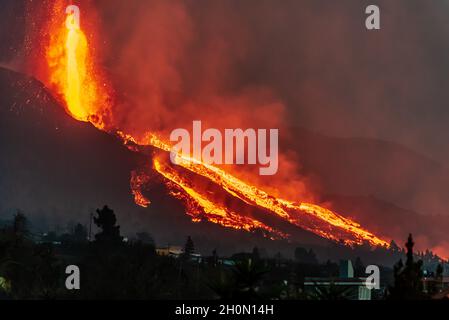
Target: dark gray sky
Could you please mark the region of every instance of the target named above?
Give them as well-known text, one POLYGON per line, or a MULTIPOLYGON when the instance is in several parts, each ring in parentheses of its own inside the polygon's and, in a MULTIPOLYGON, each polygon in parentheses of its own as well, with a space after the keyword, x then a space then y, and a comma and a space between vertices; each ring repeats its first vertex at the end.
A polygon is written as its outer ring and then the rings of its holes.
MULTIPOLYGON (((369 137, 398 142, 445 163, 449 162, 449 98, 449 3, 445 1, 403 0, 389 1, 319 0, 297 1, 264 1, 242 1, 234 6, 234 10, 223 11, 250 36, 245 38, 247 51, 238 68, 246 83, 260 83, 272 87, 287 106, 290 124, 303 126, 332 136, 351 137, 369 137), (365 17, 364 10, 368 4, 378 4, 381 10, 381 31, 366 31, 364 23, 365 17)), ((214 22, 211 17, 208 28, 214 28, 214 22)))
POLYGON ((401 143, 446 163, 449 161, 449 128, 448 124, 449 116, 448 100, 449 90, 449 31, 448 24, 449 4, 444 1, 368 1, 381 7, 381 31, 367 31, 364 27, 364 10, 366 1, 316 1, 284 1, 273 9, 261 9, 263 17, 253 24, 259 27, 262 40, 258 41, 268 53, 257 62, 267 72, 260 76, 277 89, 288 105, 292 122, 329 135, 349 137, 357 136, 378 138, 401 143))

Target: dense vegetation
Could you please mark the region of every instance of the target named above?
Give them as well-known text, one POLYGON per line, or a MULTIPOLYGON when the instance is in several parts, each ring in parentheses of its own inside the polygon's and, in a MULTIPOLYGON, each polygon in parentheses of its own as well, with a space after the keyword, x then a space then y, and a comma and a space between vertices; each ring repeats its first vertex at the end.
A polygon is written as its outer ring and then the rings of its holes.
MULTIPOLYGON (((134 239, 124 241, 113 211, 106 206, 92 219, 101 231, 89 242, 87 229, 79 223, 69 232, 61 235, 50 232, 37 241, 29 229, 27 218, 21 213, 15 215, 13 222, 0 228, 0 297, 6 299, 218 299, 244 298, 249 299, 345 299, 345 292, 332 287, 316 291, 314 295, 303 291, 304 277, 339 277, 339 265, 334 262, 319 263, 313 251, 298 247, 294 253, 294 259, 284 259, 279 255, 269 258, 262 258, 258 248, 249 253, 238 253, 226 259, 219 256, 215 249, 210 255, 199 259, 195 254, 195 245, 192 237, 187 237, 183 253, 176 257, 156 254, 155 243, 148 233, 138 233, 134 239), (67 290, 65 286, 66 275, 65 270, 67 265, 77 265, 81 271, 81 290, 67 290)), ((413 251, 413 242, 410 235, 407 244, 407 258, 404 265, 400 260, 393 270, 382 267, 382 277, 394 276, 394 280, 389 287, 384 283, 383 290, 378 290, 372 297, 379 299, 425 299, 442 288, 434 286, 424 294, 422 284, 422 260, 416 261, 413 251)), ((354 262, 355 276, 364 276, 365 268, 360 258, 354 262)), ((441 279, 443 270, 440 265, 434 273, 435 279, 441 279)))

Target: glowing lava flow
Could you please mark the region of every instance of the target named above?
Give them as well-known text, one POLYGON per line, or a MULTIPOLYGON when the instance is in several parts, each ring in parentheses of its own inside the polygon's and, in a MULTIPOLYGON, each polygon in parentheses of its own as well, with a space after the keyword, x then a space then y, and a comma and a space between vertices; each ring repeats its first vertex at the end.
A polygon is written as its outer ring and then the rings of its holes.
POLYGON ((150 181, 148 176, 143 172, 138 172, 135 170, 131 171, 130 186, 133 195, 134 197, 134 202, 138 205, 145 208, 148 207, 151 202, 143 195, 142 191, 142 187, 146 185, 150 181))
POLYGON ((184 192, 189 195, 190 199, 184 199, 182 194, 172 192, 173 195, 185 201, 188 208, 189 208, 187 213, 193 218, 193 221, 201 221, 200 215, 204 214, 209 222, 217 223, 223 226, 241 230, 242 229, 248 231, 262 230, 273 239, 280 238, 287 238, 287 235, 272 228, 255 219, 240 215, 226 208, 215 203, 189 186, 189 182, 184 179, 175 171, 163 166, 158 158, 154 158, 154 167, 157 172, 180 188, 184 192), (197 208, 195 204, 199 206, 202 209, 197 208))
MULTIPOLYGON (((364 229, 357 223, 331 211, 314 204, 298 203, 275 197, 256 187, 245 182, 217 167, 199 161, 187 155, 177 154, 179 164, 186 169, 211 181, 231 195, 240 199, 248 205, 261 208, 296 226, 333 241, 342 241, 349 246, 366 242, 375 246, 388 246, 387 242, 364 229)), ((51 40, 47 50, 47 61, 50 72, 50 82, 65 99, 68 111, 75 119, 92 122, 99 129, 106 130, 104 114, 109 110, 108 95, 98 81, 98 75, 94 70, 86 38, 81 29, 67 30, 65 24, 53 18, 50 27, 51 40)), ((261 230, 273 238, 284 238, 288 236, 255 219, 241 215, 233 211, 195 190, 185 177, 181 176, 176 170, 162 163, 165 159, 153 158, 153 166, 156 171, 169 181, 168 185, 173 195, 185 201, 193 221, 199 221, 203 217, 209 221, 227 227, 249 231, 261 230), (174 187, 179 192, 173 192, 174 187)), ((127 133, 116 131, 125 143, 131 141, 139 145, 150 145, 164 151, 171 151, 171 146, 150 132, 146 138, 139 141, 127 133)), ((144 197, 141 191, 142 186, 148 182, 148 178, 133 171, 130 183, 136 204, 145 207, 149 205, 149 200, 144 197)), ((64 2, 58 0, 55 8, 64 2)))
MULTIPOLYGON (((201 162, 196 159, 186 155, 177 154, 177 163, 192 172, 207 178, 220 186, 230 194, 242 200, 250 205, 255 205, 268 210, 295 225, 326 238, 336 241, 342 241, 348 245, 361 244, 365 241, 372 245, 381 246, 389 246, 388 242, 377 237, 368 231, 362 228, 360 225, 329 210, 313 204, 303 203, 297 204, 291 201, 286 200, 274 197, 254 186, 250 185, 243 181, 215 166, 201 162), (323 222, 331 226, 326 228, 323 222)), ((170 152, 171 148, 169 144, 164 142, 151 133, 144 141, 137 141, 130 136, 120 133, 124 140, 143 145, 151 145, 165 151, 170 152)))

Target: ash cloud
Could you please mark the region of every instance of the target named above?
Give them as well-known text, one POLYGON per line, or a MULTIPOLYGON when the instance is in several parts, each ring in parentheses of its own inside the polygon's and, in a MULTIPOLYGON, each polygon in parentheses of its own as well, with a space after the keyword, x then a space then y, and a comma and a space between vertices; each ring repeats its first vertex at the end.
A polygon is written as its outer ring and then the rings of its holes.
MULTIPOLYGON (((178 128, 191 128, 192 120, 201 120, 204 127, 225 128, 283 128, 286 116, 284 103, 270 86, 242 80, 244 76, 239 70, 243 62, 250 58, 251 40, 252 35, 246 22, 230 3, 220 1, 201 4, 193 1, 158 1, 125 3, 121 1, 106 1, 96 3, 103 22, 101 29, 105 39, 104 62, 108 67, 117 92, 117 102, 113 108, 114 122, 119 127, 140 137, 149 131, 163 133, 167 137, 171 130, 178 128), (116 21, 113 27, 106 21, 116 21)), ((286 151, 280 158, 280 171, 275 177, 279 185, 285 185, 288 180, 295 188, 295 197, 311 197, 305 186, 306 179, 300 176, 297 162, 286 156, 286 151)), ((247 168, 233 168, 241 177, 248 175, 247 168)), ((257 182, 267 186, 268 179, 257 182)), ((251 173, 252 179, 264 180, 251 173)), ((284 130, 281 134, 287 136, 288 132, 284 130)))
MULTIPOLYGON (((428 2, 416 0, 374 1, 381 9, 381 31, 367 32, 364 27, 364 8, 373 1, 286 0, 281 2, 272 0, 152 1, 100 1, 84 1, 80 6, 90 8, 82 14, 92 15, 91 5, 96 6, 101 33, 97 43, 99 52, 106 46, 107 57, 102 56, 112 72, 120 76, 134 80, 127 98, 142 96, 148 106, 164 105, 176 114, 176 108, 191 102, 190 109, 202 108, 205 113, 215 109, 214 105, 224 102, 212 99, 220 95, 226 103, 228 97, 241 97, 237 91, 246 92, 246 97, 260 96, 259 90, 272 97, 272 103, 284 111, 273 124, 280 122, 295 126, 303 126, 330 136, 375 138, 401 143, 446 165, 449 158, 447 143, 449 112, 447 106, 449 65, 446 58, 449 53, 449 25, 447 21, 448 5, 444 2, 428 2), (129 64, 128 59, 137 59, 134 64, 129 64)), ((25 36, 25 14, 26 0, 3 0, 1 4, 0 63, 20 69, 25 36)), ((151 116, 136 112, 143 123, 162 128, 172 120, 160 110, 151 116)), ((250 103, 242 101, 251 117, 258 116, 260 102, 250 103)), ((268 118, 262 112, 259 118, 268 118)))
MULTIPOLYGON (((135 135, 149 129, 164 132, 180 127, 189 127, 192 120, 199 119, 213 127, 281 127, 280 138, 290 142, 289 147, 295 151, 299 128, 304 127, 330 136, 371 138, 399 143, 443 164, 447 163, 447 143, 449 112, 445 106, 449 92, 446 88, 449 71, 449 64, 445 62, 449 48, 445 40, 449 30, 444 13, 449 7, 443 3, 429 5, 421 1, 375 1, 381 8, 381 31, 367 31, 364 26, 366 2, 311 0, 303 1, 289 0, 280 2, 271 0, 228 1, 95 1, 101 18, 105 62, 113 76, 118 93, 123 95, 116 105, 115 120, 135 135)), ((424 189, 430 182, 421 187, 419 179, 411 186, 403 186, 411 180, 409 170, 398 176, 397 169, 402 167, 404 157, 393 155, 387 159, 381 175, 399 193, 418 200, 408 202, 407 208, 419 203, 419 208, 442 214, 446 203, 436 202, 433 189, 428 195, 424 189)), ((363 164, 374 167, 376 158, 363 164)), ((438 186, 444 187, 445 179, 438 178, 438 186)), ((288 161, 281 168, 294 169, 288 161)), ((300 153, 295 161, 308 156, 300 153)), ((358 150, 354 150, 354 157, 359 157, 358 150)))
MULTIPOLYGON (((366 6, 373 3, 366 1, 285 0, 281 2, 272 0, 218 1, 135 1, 130 3, 121 1, 99 1, 97 5, 103 21, 103 32, 107 48, 105 61, 114 77, 118 89, 124 93, 123 101, 115 107, 125 109, 116 120, 131 131, 154 130, 163 132, 178 127, 188 127, 191 121, 199 118, 212 127, 280 127, 282 139, 290 142, 280 165, 283 184, 290 185, 289 174, 300 171, 299 163, 310 163, 310 171, 316 168, 305 153, 297 153, 303 127, 331 136, 341 137, 347 147, 335 148, 337 153, 346 152, 348 161, 334 166, 334 157, 326 151, 313 150, 314 160, 328 161, 327 168, 336 168, 342 172, 330 172, 332 179, 324 169, 318 179, 305 179, 300 175, 295 183, 302 194, 319 187, 324 192, 340 192, 344 183, 349 185, 343 189, 350 194, 375 195, 426 214, 446 214, 448 174, 445 166, 449 157, 447 146, 449 112, 447 108, 449 63, 445 60, 449 53, 448 37, 449 27, 446 17, 449 7, 443 3, 428 3, 421 1, 375 1, 381 9, 381 31, 366 31, 364 24, 366 6), (353 165, 365 188, 352 181, 350 169, 353 165), (374 139, 361 151, 359 147, 364 139, 351 141, 351 137, 374 139), (392 149, 392 153, 369 157, 377 152, 392 149), (328 179, 334 181, 340 177, 345 177, 329 187, 328 179), (394 142, 410 148, 395 147, 394 142)), ((308 145, 304 152, 312 150, 314 146, 308 145)))
MULTIPOLYGON (((210 110, 217 119, 223 116, 231 123, 237 119, 228 116, 228 110, 244 109, 252 120, 260 105, 273 108, 256 100, 261 89, 273 95, 274 103, 283 101, 285 113, 271 122, 308 127, 330 136, 375 138, 398 142, 447 164, 448 157, 447 142, 449 112, 447 106, 449 65, 446 60, 449 52, 448 37, 449 28, 446 17, 449 7, 443 2, 429 4, 422 1, 375 1, 381 8, 382 30, 368 32, 364 27, 364 8, 372 2, 338 1, 233 1, 133 1, 99 1, 99 10, 104 13, 105 34, 113 48, 109 67, 134 78, 135 89, 149 105, 164 105, 150 118, 141 120, 164 128, 164 121, 171 124, 180 113, 187 118, 196 116, 199 110, 207 115, 210 110), (249 101, 228 101, 230 97, 247 96, 249 101), (173 109, 168 114, 157 115, 169 108, 173 109), (107 21, 115 21, 114 26, 107 21)), ((266 114, 262 113, 259 120, 267 122, 266 114)))
POLYGON ((15 1, 11 0, 5 0, 0 2, 0 66, 8 67, 12 68, 16 66, 23 57, 21 54, 25 33, 25 17, 24 13, 25 9, 25 2, 19 0, 15 1))

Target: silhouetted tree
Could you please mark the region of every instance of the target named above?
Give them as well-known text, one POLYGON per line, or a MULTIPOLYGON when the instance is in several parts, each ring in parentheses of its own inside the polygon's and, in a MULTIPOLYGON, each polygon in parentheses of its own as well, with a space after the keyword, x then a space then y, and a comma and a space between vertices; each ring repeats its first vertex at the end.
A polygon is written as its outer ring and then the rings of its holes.
POLYGON ((405 245, 407 250, 406 257, 406 261, 405 266, 402 262, 402 258, 394 267, 394 286, 389 288, 389 299, 411 299, 409 300, 427 298, 423 291, 423 284, 422 279, 423 275, 422 268, 422 260, 414 261, 413 249, 414 245, 412 235, 410 234, 407 242, 405 245))
POLYGON ((441 263, 440 262, 437 266, 435 273, 437 278, 439 278, 443 277, 443 271, 444 273, 443 267, 441 263))
POLYGON ((357 257, 354 264, 354 273, 356 277, 361 277, 365 276, 365 267, 360 257, 357 257))
POLYGON ((60 240, 63 244, 68 245, 76 244, 77 245, 84 243, 87 243, 88 239, 87 240, 88 236, 87 228, 81 224, 79 223, 67 229, 71 230, 70 233, 66 233, 60 236, 60 240))
POLYGON ((256 247, 254 247, 251 255, 251 260, 252 258, 253 263, 258 263, 260 260, 260 253, 258 248, 256 247))
POLYGON ((51 231, 47 233, 42 237, 43 242, 50 243, 57 241, 58 241, 58 236, 55 231, 51 231))
POLYGON ((218 262, 218 256, 217 251, 215 248, 212 253, 212 259, 211 264, 214 266, 216 266, 218 262))
POLYGON ((14 216, 13 223, 9 226, 0 230, 0 274, 3 284, 3 291, 6 287, 6 293, 9 298, 18 299, 30 299, 55 298, 60 287, 61 273, 51 245, 45 244, 36 244, 28 238, 29 233, 27 219, 24 214, 19 213, 14 216))
POLYGON ((79 223, 74 227, 73 234, 73 240, 76 242, 86 242, 87 240, 87 234, 88 236, 87 228, 81 224, 79 223))
POLYGON ((396 243, 394 240, 391 240, 390 245, 390 250, 396 252, 402 251, 401 250, 401 249, 396 243))
POLYGON ((407 241, 405 245, 407 250, 406 256, 407 258, 406 262, 406 266, 412 267, 414 263, 414 259, 413 250, 414 244, 413 239, 411 234, 410 233, 407 241))
POLYGON ((219 278, 210 284, 210 288, 222 299, 235 299, 256 300, 261 298, 258 292, 260 283, 264 275, 269 271, 258 265, 256 265, 249 259, 245 261, 237 261, 234 267, 231 269, 231 273, 220 273, 219 278))
POLYGON ((296 261, 303 264, 317 264, 318 262, 315 254, 313 250, 311 249, 307 251, 306 249, 299 247, 297 247, 294 254, 296 261))
POLYGON ((194 250, 194 245, 193 241, 190 236, 188 236, 184 247, 184 255, 187 257, 194 253, 195 249, 194 250))
POLYGON ((137 240, 137 241, 147 245, 155 246, 155 243, 153 237, 147 232, 138 232, 137 234, 136 232, 137 240))
POLYGON ((314 292, 310 294, 310 298, 314 300, 339 301, 340 300, 349 300, 350 298, 352 288, 347 286, 337 286, 332 280, 329 285, 324 285, 314 284, 314 292))
POLYGON ((282 257, 283 259, 281 252, 277 252, 274 257, 275 261, 275 265, 276 267, 280 267, 281 265, 282 257))
POLYGON ((429 293, 434 294, 440 292, 443 288, 443 274, 444 270, 442 264, 440 263, 438 263, 437 268, 436 266, 435 275, 432 284, 429 289, 428 288, 429 293))
POLYGON ((26 217, 23 213, 19 212, 14 216, 13 224, 12 229, 13 227, 13 232, 16 237, 21 238, 27 237, 29 235, 28 226, 28 221, 26 217))
POLYGON ((102 231, 95 235, 96 241, 103 243, 122 243, 123 238, 120 234, 120 226, 116 225, 116 217, 113 210, 111 210, 108 206, 104 206, 101 210, 97 209, 96 212, 98 215, 98 217, 94 217, 94 222, 102 231))

